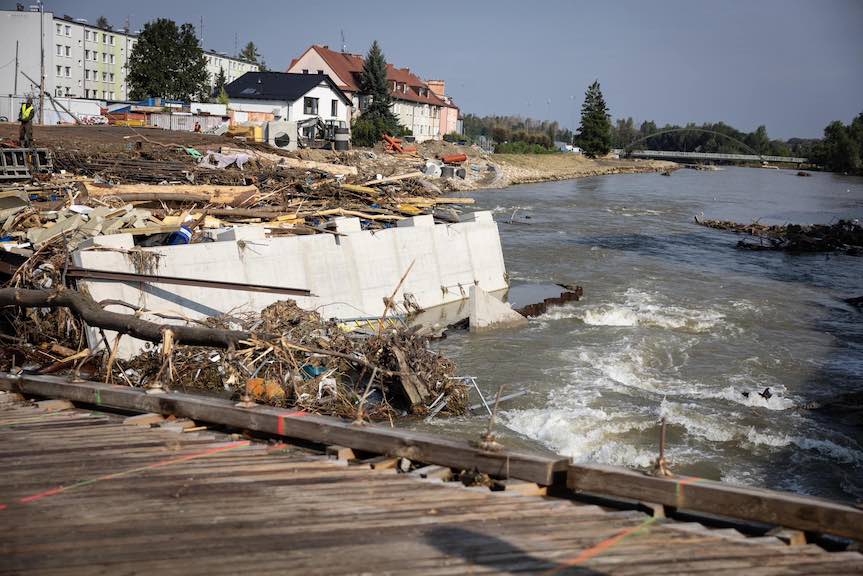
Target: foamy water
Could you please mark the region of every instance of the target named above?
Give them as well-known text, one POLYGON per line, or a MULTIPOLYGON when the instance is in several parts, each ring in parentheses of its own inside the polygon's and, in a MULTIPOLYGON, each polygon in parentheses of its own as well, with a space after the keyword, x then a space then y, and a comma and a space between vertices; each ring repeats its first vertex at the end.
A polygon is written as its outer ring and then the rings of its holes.
MULTIPOLYGON (((863 258, 800 256, 735 251, 736 236, 694 226, 691 215, 704 212, 708 217, 752 221, 826 222, 835 217, 863 217, 863 180, 819 174, 807 179, 794 178, 792 172, 731 169, 720 172, 677 172, 670 178, 653 175, 616 176, 529 186, 476 194, 478 208, 493 208, 499 221, 508 221, 513 212, 523 225, 500 225, 508 270, 515 282, 570 282, 584 286, 585 298, 532 319, 526 329, 479 335, 455 334, 441 343, 442 351, 456 358, 463 372, 478 376, 481 387, 491 396, 502 383, 508 391, 525 387, 529 394, 502 406, 500 435, 506 444, 542 446, 580 461, 644 468, 657 457, 660 419, 668 423, 668 456, 675 471, 727 481, 847 499, 863 499, 863 419, 805 409, 812 401, 821 403, 863 387, 863 316, 840 299, 863 294, 863 258)), ((484 421, 459 425, 459 435, 478 435, 484 428, 484 421)))

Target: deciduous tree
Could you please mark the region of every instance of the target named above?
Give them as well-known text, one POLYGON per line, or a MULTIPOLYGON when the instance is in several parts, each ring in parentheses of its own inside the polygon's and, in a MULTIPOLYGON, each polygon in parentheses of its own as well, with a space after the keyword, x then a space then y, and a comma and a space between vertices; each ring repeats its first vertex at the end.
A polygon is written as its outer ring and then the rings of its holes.
POLYGON ((209 78, 206 68, 206 60, 192 25, 187 23, 178 28, 174 21, 162 18, 146 23, 130 56, 128 78, 131 99, 143 99, 149 97, 159 97, 189 101, 194 98, 207 99, 209 91, 209 78))

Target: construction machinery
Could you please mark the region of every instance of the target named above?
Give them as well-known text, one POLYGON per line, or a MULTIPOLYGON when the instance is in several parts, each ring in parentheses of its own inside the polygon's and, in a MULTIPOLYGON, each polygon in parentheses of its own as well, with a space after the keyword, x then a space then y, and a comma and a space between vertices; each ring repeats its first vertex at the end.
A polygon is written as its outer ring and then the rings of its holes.
POLYGON ((336 134, 342 123, 334 122, 325 122, 318 116, 299 121, 272 121, 267 123, 265 128, 266 140, 271 146, 285 150, 292 151, 301 148, 334 149, 337 138, 336 134))

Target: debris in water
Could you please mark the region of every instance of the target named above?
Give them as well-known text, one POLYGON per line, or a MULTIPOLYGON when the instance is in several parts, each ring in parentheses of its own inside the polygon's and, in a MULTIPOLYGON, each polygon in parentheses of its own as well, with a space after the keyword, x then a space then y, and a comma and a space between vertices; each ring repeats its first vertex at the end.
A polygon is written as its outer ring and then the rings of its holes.
POLYGON ((799 225, 795 224, 779 225, 765 225, 756 221, 750 224, 743 224, 727 221, 701 219, 696 216, 694 221, 700 225, 715 229, 750 235, 759 239, 758 243, 742 240, 737 243, 737 249, 760 250, 786 251, 794 253, 819 252, 843 252, 849 255, 858 256, 863 255, 863 228, 858 221, 842 220, 830 225, 817 224, 813 225, 799 225))

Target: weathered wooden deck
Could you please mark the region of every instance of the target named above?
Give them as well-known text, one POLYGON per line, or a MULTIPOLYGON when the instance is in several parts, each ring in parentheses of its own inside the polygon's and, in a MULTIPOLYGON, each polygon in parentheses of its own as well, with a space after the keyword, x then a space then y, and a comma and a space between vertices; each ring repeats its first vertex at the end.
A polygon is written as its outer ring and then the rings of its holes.
POLYGON ((54 411, 19 403, 0 406, 0 574, 56 574, 239 574, 290 573, 313 574, 380 573, 443 574, 518 572, 548 574, 843 574, 863 572, 863 555, 851 552, 827 552, 814 545, 789 546, 774 538, 747 538, 732 530, 711 530, 698 524, 658 519, 636 512, 607 512, 595 506, 438 482, 337 460, 292 446, 252 442, 209 431, 185 433, 165 429, 124 425, 121 416, 77 409, 54 411))

